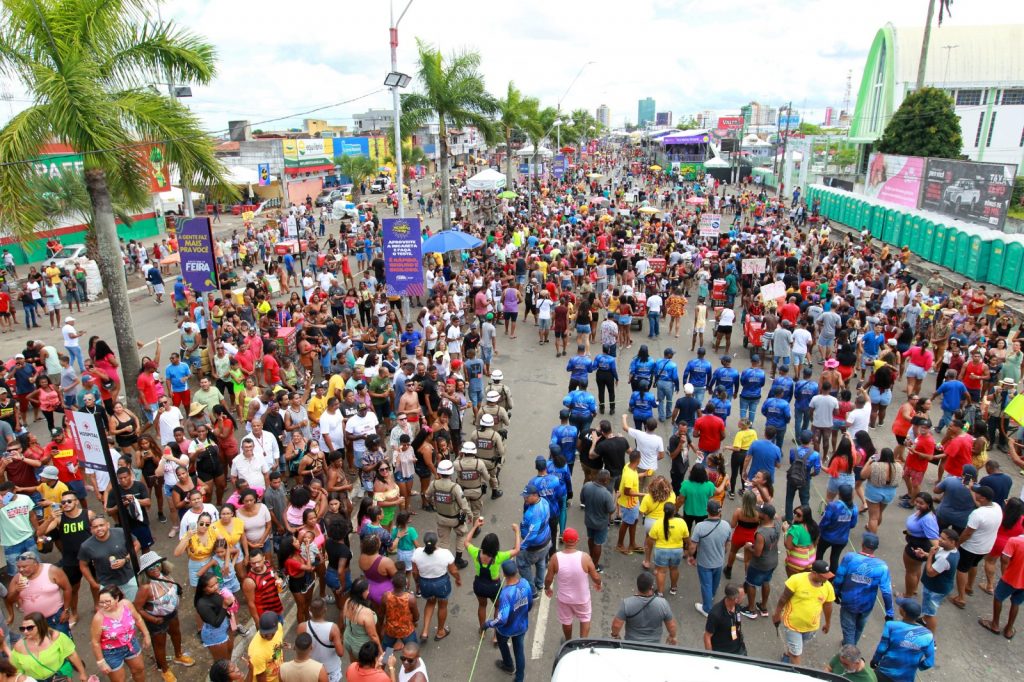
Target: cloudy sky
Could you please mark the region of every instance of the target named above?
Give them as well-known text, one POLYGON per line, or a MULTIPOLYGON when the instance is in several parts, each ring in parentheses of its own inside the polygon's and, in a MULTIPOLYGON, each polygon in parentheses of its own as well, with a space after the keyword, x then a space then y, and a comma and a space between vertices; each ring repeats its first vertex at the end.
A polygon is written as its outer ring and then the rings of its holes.
MULTIPOLYGON (((854 99, 869 46, 878 28, 888 21, 898 26, 923 24, 928 0, 859 0, 854 3, 831 0, 633 0, 627 3, 587 0, 517 0, 505 3, 464 0, 414 0, 400 27, 399 70, 415 72, 416 37, 438 45, 444 50, 478 50, 489 90, 503 95, 509 80, 547 105, 556 105, 582 66, 590 61, 563 100, 562 109, 610 107, 614 125, 636 120, 638 98, 654 96, 658 110, 673 110, 676 119, 704 110, 727 114, 752 99, 776 106, 790 100, 814 122, 826 106, 841 107, 848 73, 852 69, 854 99)), ((193 88, 194 97, 188 102, 212 132, 225 129, 228 120, 247 119, 264 129, 302 125, 299 112, 360 98, 310 115, 340 124, 352 124, 352 115, 372 107, 390 107, 390 96, 381 85, 389 66, 389 0, 325 2, 307 0, 231 2, 227 0, 176 0, 164 4, 164 16, 206 36, 217 48, 219 78, 210 86, 193 88)), ((973 25, 1024 21, 1020 0, 973 0, 954 3, 951 23, 973 25)), ((17 88, 0 81, 0 94, 11 92, 16 101, 0 102, 0 121, 21 107, 17 88)), ((398 13, 408 0, 394 0, 398 13)))

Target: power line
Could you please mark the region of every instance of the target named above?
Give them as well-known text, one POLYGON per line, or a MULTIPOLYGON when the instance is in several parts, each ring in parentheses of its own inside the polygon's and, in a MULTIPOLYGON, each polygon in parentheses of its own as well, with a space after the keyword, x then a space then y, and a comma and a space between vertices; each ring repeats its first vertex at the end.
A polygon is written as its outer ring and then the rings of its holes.
MULTIPOLYGON (((385 88, 380 88, 354 98, 338 102, 255 122, 248 125, 251 127, 297 117, 352 103, 383 92, 385 88)), ((156 143, 164 143, 192 139, 196 136, 180 136, 175 137, 144 141, 107 148, 73 152, 82 156, 127 150, 156 143)), ((0 167, 20 165, 35 163, 39 159, 21 159, 0 162, 0 167)), ((204 136, 213 137, 230 132, 230 127, 205 133, 204 136)))

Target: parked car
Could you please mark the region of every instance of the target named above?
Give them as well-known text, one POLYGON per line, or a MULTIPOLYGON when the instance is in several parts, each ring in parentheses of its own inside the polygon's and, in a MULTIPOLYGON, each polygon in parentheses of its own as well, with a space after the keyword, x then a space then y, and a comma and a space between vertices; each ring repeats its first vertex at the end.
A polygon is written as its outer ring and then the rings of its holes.
POLYGON ((48 258, 44 261, 48 266, 51 261, 56 262, 57 267, 71 266, 75 261, 86 258, 86 247, 83 243, 76 245, 69 245, 62 247, 52 258, 48 258))
POLYGON ((376 194, 385 193, 391 189, 392 185, 391 179, 387 176, 381 175, 376 178, 371 185, 370 192, 376 194))
POLYGON ((326 189, 322 191, 315 201, 316 207, 329 207, 333 206, 335 201, 351 201, 351 191, 352 185, 348 185, 337 188, 331 189, 326 189))

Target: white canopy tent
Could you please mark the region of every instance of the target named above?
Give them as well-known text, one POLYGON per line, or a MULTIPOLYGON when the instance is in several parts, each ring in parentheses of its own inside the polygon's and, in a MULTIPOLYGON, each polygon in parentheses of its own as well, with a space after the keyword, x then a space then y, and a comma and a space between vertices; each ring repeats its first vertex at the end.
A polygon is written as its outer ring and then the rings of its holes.
MULTIPOLYGON (((257 171, 243 166, 230 166, 225 166, 225 177, 228 183, 234 185, 246 185, 250 184, 255 185, 259 185, 259 175, 257 171)), ((273 181, 277 179, 277 175, 271 175, 269 180, 273 181)))
POLYGON ((473 176, 467 180, 467 185, 468 189, 476 191, 498 191, 506 188, 507 180, 505 175, 493 169, 489 168, 473 176))
MULTIPOLYGON (((521 157, 527 157, 532 158, 534 155, 534 147, 531 145, 527 145, 516 151, 516 156, 521 157)), ((545 147, 540 147, 538 151, 537 156, 542 159, 547 159, 553 157, 553 152, 545 147)))

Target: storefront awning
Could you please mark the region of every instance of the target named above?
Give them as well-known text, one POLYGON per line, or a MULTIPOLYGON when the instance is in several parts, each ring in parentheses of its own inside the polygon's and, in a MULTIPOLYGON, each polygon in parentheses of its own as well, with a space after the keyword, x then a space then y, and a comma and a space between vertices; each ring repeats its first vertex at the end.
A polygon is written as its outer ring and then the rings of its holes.
POLYGON ((286 174, 290 176, 297 176, 307 173, 332 172, 336 167, 332 164, 324 164, 320 165, 294 168, 289 167, 284 169, 286 174))

